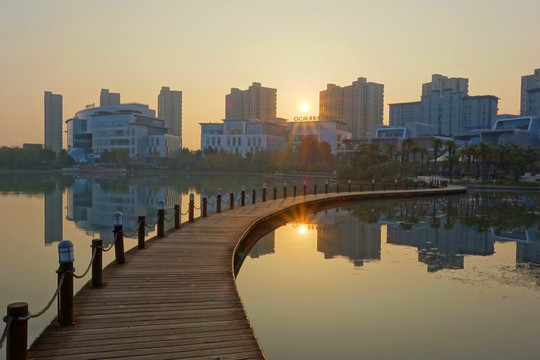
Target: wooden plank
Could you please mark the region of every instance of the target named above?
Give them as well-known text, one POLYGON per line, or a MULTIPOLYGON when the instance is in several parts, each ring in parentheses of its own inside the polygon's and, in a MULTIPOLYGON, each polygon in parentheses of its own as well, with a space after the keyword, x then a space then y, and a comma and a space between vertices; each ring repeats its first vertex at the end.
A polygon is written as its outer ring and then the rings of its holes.
MULTIPOLYGON (((303 202, 341 200, 351 196, 390 196, 391 191, 344 194, 313 195, 284 199, 240 207, 204 218, 199 218, 193 223, 178 230, 166 232, 166 237, 147 240, 145 250, 133 249, 126 253, 127 264, 112 263, 103 270, 103 287, 95 289, 85 286, 75 297, 75 324, 71 326, 50 325, 30 348, 28 359, 221 359, 261 359, 265 358, 246 315, 235 285, 232 264, 235 246, 246 230, 256 222, 303 202)), ((419 192, 396 191, 393 195, 408 196, 419 192)), ((441 193, 431 190, 425 190, 426 194, 441 193)), ((296 214, 301 215, 305 210, 297 210, 296 214)))

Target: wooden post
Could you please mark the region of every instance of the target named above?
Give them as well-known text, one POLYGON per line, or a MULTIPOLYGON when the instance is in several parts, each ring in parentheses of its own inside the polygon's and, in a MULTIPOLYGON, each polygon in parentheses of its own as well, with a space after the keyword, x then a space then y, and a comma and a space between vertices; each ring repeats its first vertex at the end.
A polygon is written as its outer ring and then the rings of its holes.
POLYGON ((351 192, 351 181, 349 178, 348 183, 348 192, 351 192))
POLYGON ((256 191, 254 188, 252 191, 252 204, 255 204, 256 202, 256 191))
POLYGON ((113 221, 114 227, 113 231, 114 239, 115 255, 116 263, 120 264, 125 263, 124 244, 123 234, 122 213, 116 211, 113 216, 113 221))
POLYGON ((317 185, 315 182, 314 187, 314 193, 316 196, 317 192, 317 185))
POLYGON ((303 186, 303 195, 306 196, 307 194, 307 186, 306 181, 304 181, 303 186))
POLYGON ((294 185, 293 188, 293 197, 296 197, 296 191, 297 193, 296 185, 294 185))
POLYGON ((144 249, 145 247, 145 225, 145 216, 138 216, 138 221, 139 225, 138 232, 138 248, 140 249, 144 249))
POLYGON ((164 220, 165 216, 164 211, 164 201, 160 200, 158 204, 158 215, 157 230, 157 234, 159 238, 165 237, 164 236, 164 220))
POLYGON ((28 304, 24 302, 18 302, 7 305, 7 317, 12 317, 13 319, 7 334, 6 345, 6 359, 11 360, 27 360, 27 338, 28 334, 27 327, 27 320, 15 320, 18 318, 25 318, 28 314, 28 304))
MULTIPOLYGON (((375 182, 373 178, 372 180, 372 191, 374 191, 375 186, 375 182)), ((384 189, 384 185, 383 183, 383 187, 384 189)))
POLYGON ((180 229, 180 206, 178 205, 174 205, 174 225, 175 229, 180 229))
POLYGON ((207 217, 207 198, 205 197, 203 197, 202 208, 202 217, 207 217))
POLYGON ((328 180, 326 180, 325 183, 325 194, 328 194, 328 180))
POLYGON ((263 184, 262 193, 262 202, 265 202, 266 200, 266 184, 263 184))
POLYGON ((231 210, 234 209, 234 193, 231 192, 230 195, 230 208, 231 210))
POLYGON ((102 285, 102 255, 103 239, 92 239, 92 250, 96 252, 92 264, 92 287, 98 287, 102 285))
POLYGON ((360 192, 364 191, 363 190, 363 186, 364 185, 360 184, 360 192))
POLYGON ((339 193, 340 191, 339 180, 336 185, 336 192, 339 193))
POLYGON ((246 194, 245 191, 245 187, 246 186, 242 185, 241 192, 241 206, 244 207, 245 205, 245 198, 246 194))
MULTIPOLYGON (((74 259, 73 252, 73 244, 68 240, 63 240, 58 244, 59 260, 60 268, 56 271, 58 275, 58 280, 59 292, 57 304, 58 304, 58 314, 57 319, 59 325, 69 325, 73 324, 73 276, 74 270, 73 263, 74 259), (62 285, 60 286, 61 281, 62 281, 62 285)), ((121 226, 121 213, 117 212, 113 218, 115 226, 121 226)))
POLYGON ((284 182, 283 189, 283 197, 284 199, 287 198, 287 184, 288 183, 284 182))
POLYGON ((277 198, 277 191, 275 186, 273 189, 273 200, 276 200, 277 198))
POLYGON ((216 207, 216 213, 220 213, 221 211, 221 206, 222 200, 221 189, 217 189, 216 207))
POLYGON ((189 196, 189 222, 194 222, 194 195, 192 192, 189 196))

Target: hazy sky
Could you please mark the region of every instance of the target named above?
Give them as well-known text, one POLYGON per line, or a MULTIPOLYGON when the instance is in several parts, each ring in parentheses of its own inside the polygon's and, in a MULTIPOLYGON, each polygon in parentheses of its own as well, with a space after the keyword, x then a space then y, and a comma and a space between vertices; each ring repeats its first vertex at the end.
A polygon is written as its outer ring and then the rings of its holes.
POLYGON ((519 113, 520 78, 540 67, 540 0, 459 0, 445 1, 431 0, 281 1, 231 0, 227 1, 101 0, 83 1, 58 1, 0 0, 0 122, 0 146, 19 146, 24 142, 43 143, 43 92, 47 90, 63 95, 64 121, 89 103, 99 104, 99 94, 102 87, 121 94, 121 102, 141 102, 157 110, 157 96, 162 85, 183 92, 183 145, 195 150, 200 144, 200 122, 220 121, 225 115, 225 96, 232 87, 247 89, 253 81, 278 90, 278 116, 290 119, 301 113, 300 106, 304 101, 310 104, 309 114, 317 115, 319 93, 330 82, 344 87, 360 77, 385 85, 385 123, 388 119, 388 103, 419 101, 422 83, 430 81, 432 73, 469 78, 469 94, 474 95, 494 95, 499 97, 499 113, 519 113))

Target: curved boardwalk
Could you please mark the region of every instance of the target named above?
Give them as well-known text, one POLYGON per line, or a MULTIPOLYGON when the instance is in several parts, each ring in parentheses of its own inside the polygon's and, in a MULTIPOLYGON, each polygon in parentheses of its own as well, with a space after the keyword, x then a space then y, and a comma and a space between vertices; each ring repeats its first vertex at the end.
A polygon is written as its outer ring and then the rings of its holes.
POLYGON ((30 359, 222 359, 261 359, 265 358, 248 320, 235 285, 233 264, 233 253, 238 242, 253 224, 276 213, 301 204, 318 202, 335 203, 368 197, 393 196, 432 195, 455 192, 464 192, 464 188, 450 187, 443 189, 327 194, 302 196, 255 204, 201 218, 179 230, 167 232, 165 238, 155 238, 148 241, 145 250, 133 249, 126 254, 127 264, 111 264, 104 270, 102 287, 96 289, 86 286, 75 297, 74 315, 76 324, 71 326, 50 325, 32 346, 28 354, 30 359))

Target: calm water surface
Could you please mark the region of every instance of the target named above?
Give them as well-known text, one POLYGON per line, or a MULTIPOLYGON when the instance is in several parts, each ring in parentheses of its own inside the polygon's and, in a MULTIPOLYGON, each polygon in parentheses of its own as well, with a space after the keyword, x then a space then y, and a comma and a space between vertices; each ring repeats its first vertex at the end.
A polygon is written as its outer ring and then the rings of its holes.
POLYGON ((540 333, 540 238, 538 229, 537 196, 521 196, 485 193, 434 200, 372 202, 318 213, 282 226, 259 241, 243 264, 237 279, 239 290, 256 333, 269 359, 529 359, 538 358, 538 337, 540 333))
MULTIPOLYGON (((68 238, 74 245, 74 250, 76 274, 82 274, 90 262, 91 254, 90 244, 93 238, 102 238, 106 245, 112 243, 112 213, 120 210, 124 216, 124 231, 131 234, 137 229, 137 216, 145 214, 148 225, 156 224, 158 200, 165 200, 166 219, 173 219, 173 206, 179 203, 182 212, 186 212, 190 193, 194 193, 196 206, 200 207, 201 193, 214 201, 217 188, 221 188, 225 197, 229 192, 239 193, 241 185, 245 185, 248 192, 255 188, 259 192, 264 181, 269 187, 281 185, 281 180, 258 176, 208 175, 174 175, 155 177, 106 177, 83 177, 44 175, 17 175, 1 174, 0 179, 0 227, 2 234, 0 241, 0 308, 4 317, 8 303, 27 301, 31 313, 37 313, 48 303, 56 288, 56 271, 58 267, 58 242, 68 238)), ((29 344, 33 341, 56 315, 56 303, 45 314, 29 321, 29 344)), ((114 260, 114 251, 104 253, 104 266, 114 260)), ((83 280, 75 280, 75 289, 79 290, 90 278, 88 274, 83 280)), ((126 250, 136 246, 137 239, 125 239, 126 250)), ((155 236, 155 227, 147 229, 147 238, 155 236)), ((0 350, 0 359, 5 359, 5 346, 0 350)), ((209 206, 209 212, 215 211, 215 206, 209 206)), ((174 223, 168 222, 166 228, 172 227, 174 223)), ((182 221, 187 221, 187 215, 183 215, 182 221)), ((3 322, 0 331, 4 330, 3 322)), ((197 209, 195 215, 200 215, 197 209)))
MULTIPOLYGON (((483 195, 440 202, 382 202, 320 213, 284 226, 262 239, 245 262, 238 278, 240 292, 264 349, 270 359, 323 359, 390 358, 531 358, 533 339, 538 338, 539 306, 537 265, 540 254, 536 209, 538 201, 534 196, 515 198, 483 195)), ((176 175, 159 177, 76 177, 3 175, 0 179, 0 227, 2 231, 0 259, 0 307, 5 310, 9 302, 28 301, 31 313, 39 312, 48 302, 56 287, 57 243, 67 238, 74 243, 76 273, 81 274, 90 262, 92 238, 102 238, 108 245, 112 240, 112 213, 123 211, 125 233, 135 232, 137 215, 146 215, 148 224, 155 224, 158 200, 166 201, 166 218, 172 219, 174 204, 180 204, 182 213, 186 211, 190 192, 194 193, 197 207, 202 193, 212 200, 218 186, 225 195, 232 191, 238 194, 242 185, 259 191, 263 182, 281 189, 283 180, 258 176, 176 175)), ((29 321, 29 342, 33 341, 55 316, 55 304, 43 316, 29 321)), ((114 260, 113 251, 104 254, 104 265, 114 260)), ((126 249, 136 246, 136 239, 126 239, 126 249)), ((290 188, 295 182, 300 190, 302 180, 287 179, 290 188)), ((90 279, 75 280, 76 290, 90 279)), ((150 228, 146 237, 155 235, 155 228, 150 228)), ((0 359, 5 359, 5 349, 1 349, 0 359)), ((321 190, 325 180, 318 180, 321 190)))

